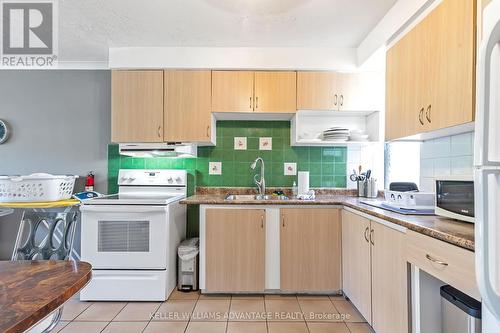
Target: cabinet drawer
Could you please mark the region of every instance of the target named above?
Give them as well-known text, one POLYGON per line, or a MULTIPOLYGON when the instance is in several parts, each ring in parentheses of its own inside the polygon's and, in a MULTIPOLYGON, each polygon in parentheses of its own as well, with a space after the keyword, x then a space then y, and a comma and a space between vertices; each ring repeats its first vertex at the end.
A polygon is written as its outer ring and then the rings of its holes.
POLYGON ((461 248, 427 236, 409 230, 407 237, 406 253, 407 261, 446 283, 451 285, 460 290, 477 299, 481 298, 476 284, 475 269, 475 260, 474 253, 461 248))

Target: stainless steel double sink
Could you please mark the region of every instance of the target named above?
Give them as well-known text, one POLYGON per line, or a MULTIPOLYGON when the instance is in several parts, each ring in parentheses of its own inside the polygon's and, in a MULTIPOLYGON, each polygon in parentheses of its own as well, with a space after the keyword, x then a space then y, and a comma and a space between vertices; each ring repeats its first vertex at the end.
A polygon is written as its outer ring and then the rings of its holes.
POLYGON ((233 194, 230 194, 226 195, 225 200, 232 201, 254 201, 252 200, 260 201, 281 200, 289 200, 289 197, 288 197, 284 195, 275 196, 271 195, 245 195, 233 194))

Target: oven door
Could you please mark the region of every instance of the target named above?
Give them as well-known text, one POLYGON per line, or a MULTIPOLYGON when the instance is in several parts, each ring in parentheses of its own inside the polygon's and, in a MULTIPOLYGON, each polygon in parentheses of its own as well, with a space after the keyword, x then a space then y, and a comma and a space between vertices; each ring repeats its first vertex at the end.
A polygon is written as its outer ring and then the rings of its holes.
POLYGON ((167 232, 168 214, 168 208, 164 206, 116 205, 84 205, 80 208, 82 212, 81 245, 81 260, 90 262, 94 269, 166 269, 166 251, 168 236, 167 232))

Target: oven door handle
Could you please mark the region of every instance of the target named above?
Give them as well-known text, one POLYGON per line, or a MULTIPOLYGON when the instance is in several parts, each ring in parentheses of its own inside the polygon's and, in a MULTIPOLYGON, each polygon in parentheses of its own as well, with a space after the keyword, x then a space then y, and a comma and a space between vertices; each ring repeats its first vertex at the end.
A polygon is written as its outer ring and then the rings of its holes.
POLYGON ((136 205, 84 205, 79 206, 81 211, 91 212, 108 213, 138 213, 159 212, 166 212, 168 208, 167 206, 158 206, 136 205))

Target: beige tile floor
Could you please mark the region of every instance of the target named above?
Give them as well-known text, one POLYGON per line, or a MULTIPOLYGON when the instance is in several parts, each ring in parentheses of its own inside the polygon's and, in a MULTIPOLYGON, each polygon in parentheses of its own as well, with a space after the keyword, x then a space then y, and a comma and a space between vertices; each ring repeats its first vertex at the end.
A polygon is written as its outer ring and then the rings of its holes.
POLYGON ((65 305, 61 321, 54 331, 64 333, 175 333, 328 333, 372 333, 371 328, 350 302, 340 296, 250 295, 200 295, 196 292, 186 293, 174 291, 167 302, 82 302, 73 298, 65 305))

